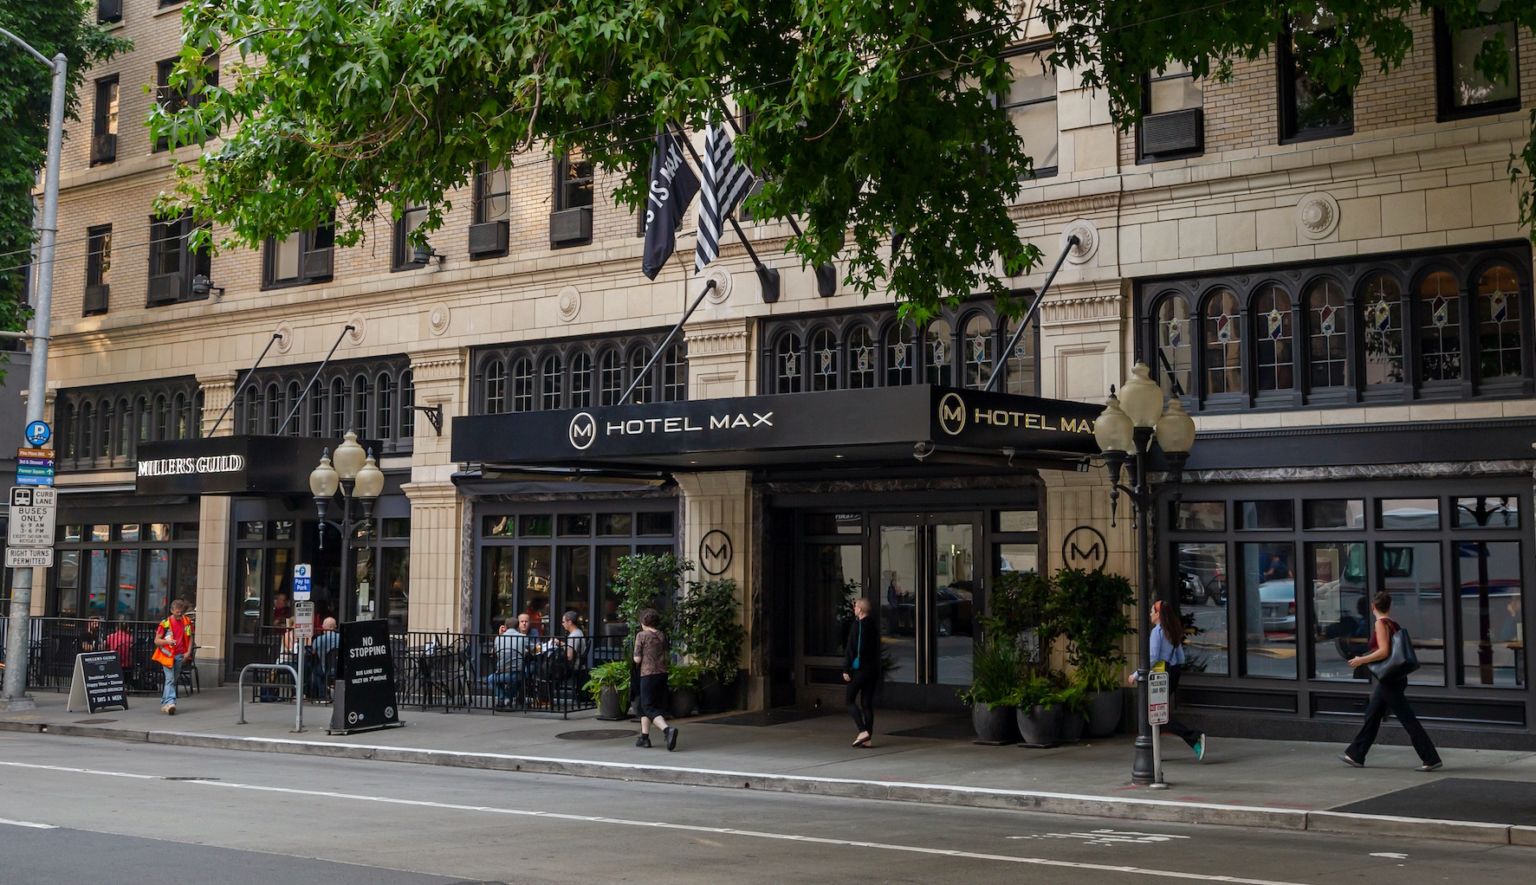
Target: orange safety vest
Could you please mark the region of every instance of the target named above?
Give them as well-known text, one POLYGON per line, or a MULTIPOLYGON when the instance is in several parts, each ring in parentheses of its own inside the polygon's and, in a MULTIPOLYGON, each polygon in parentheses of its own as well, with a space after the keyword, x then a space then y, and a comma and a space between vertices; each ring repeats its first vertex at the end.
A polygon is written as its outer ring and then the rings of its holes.
POLYGON ((169 650, 157 644, 151 660, 165 667, 173 667, 176 654, 185 655, 190 649, 190 641, 194 627, 188 618, 182 616, 178 618, 168 617, 159 623, 156 633, 156 640, 160 639, 169 634, 173 641, 173 645, 169 650))

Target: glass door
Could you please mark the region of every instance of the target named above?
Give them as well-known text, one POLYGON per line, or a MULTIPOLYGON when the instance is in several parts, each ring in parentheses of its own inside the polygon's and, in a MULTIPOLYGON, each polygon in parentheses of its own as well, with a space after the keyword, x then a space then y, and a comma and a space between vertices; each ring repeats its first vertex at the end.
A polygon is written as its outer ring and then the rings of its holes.
POLYGON ((937 514, 893 514, 874 517, 873 556, 879 596, 877 604, 884 647, 889 664, 885 677, 886 682, 913 685, 965 686, 971 682, 978 597, 983 588, 978 564, 982 533, 980 513, 941 513, 937 514))

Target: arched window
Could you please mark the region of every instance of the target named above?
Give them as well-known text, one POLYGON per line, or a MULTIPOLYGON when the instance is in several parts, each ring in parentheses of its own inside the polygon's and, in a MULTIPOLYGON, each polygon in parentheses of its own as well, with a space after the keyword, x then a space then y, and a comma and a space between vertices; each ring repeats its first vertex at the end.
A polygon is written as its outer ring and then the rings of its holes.
POLYGON ((639 377, 629 402, 640 404, 653 402, 655 398, 654 372, 646 372, 646 364, 650 359, 652 351, 649 346, 640 346, 632 350, 629 359, 629 377, 631 381, 639 377))
POLYGON ((413 373, 409 368, 401 373, 400 386, 400 405, 397 425, 398 429, 398 439, 403 441, 412 439, 414 435, 415 417, 415 401, 414 378, 413 373))
POLYGON ((923 340, 923 354, 927 383, 942 386, 954 386, 954 359, 955 355, 953 330, 948 320, 940 318, 932 321, 926 329, 923 340))
POLYGON ((103 398, 98 405, 98 433, 95 453, 97 457, 106 458, 111 455, 111 434, 113 419, 112 401, 103 398))
POLYGON ((352 404, 353 420, 351 426, 346 428, 353 431, 361 438, 369 438, 370 393, 368 378, 363 375, 359 375, 354 378, 352 386, 352 404))
POLYGON ((1308 385, 1313 390, 1347 385, 1349 318, 1346 312, 1345 292, 1342 286, 1331 278, 1322 278, 1311 284, 1307 291, 1306 308, 1308 347, 1308 385))
POLYGON ((962 346, 964 373, 964 387, 980 389, 991 379, 996 363, 996 350, 995 331, 991 317, 979 311, 966 320, 963 329, 962 346))
POLYGON ((202 438, 202 431, 204 404, 204 392, 200 389, 194 393, 193 398, 191 430, 191 438, 202 438))
POLYGON ((836 390, 839 385, 839 361, 840 349, 836 334, 831 328, 821 328, 812 333, 810 350, 811 370, 810 374, 812 389, 818 391, 836 390))
MULTIPOLYGON (((265 423, 262 432, 269 435, 277 435, 283 415, 283 404, 277 383, 273 382, 265 387, 264 401, 265 423)), ((158 398, 156 403, 157 417, 157 424, 161 429, 160 439, 166 439, 164 425, 160 419, 160 404, 158 398)))
POLYGON ((338 439, 343 436, 347 428, 346 383, 341 377, 334 377, 330 386, 330 404, 331 424, 328 435, 338 439))
POLYGON ((525 412, 533 410, 534 400, 534 384, 532 360, 526 356, 521 356, 514 361, 511 373, 511 395, 512 399, 511 408, 513 412, 525 412))
MULTIPOLYGON (((118 401, 115 411, 114 446, 114 454, 120 458, 125 458, 130 454, 133 435, 132 413, 129 401, 125 398, 118 401)), ((184 394, 178 394, 178 398, 182 398, 184 394)))
POLYGON ((1210 395, 1240 393, 1243 389, 1241 361, 1242 329, 1237 298, 1230 290, 1218 289, 1207 296, 1202 313, 1204 332, 1204 356, 1205 394, 1210 395))
POLYGON ((1478 276, 1475 317, 1478 325, 1479 375, 1482 380, 1506 377, 1519 377, 1522 373, 1521 304, 1519 280, 1512 267, 1496 263, 1478 276))
POLYGON ((1193 334, 1188 302, 1182 295, 1168 294, 1159 301, 1156 312, 1156 338, 1159 355, 1155 369, 1165 393, 1172 395, 1175 389, 1181 394, 1192 393, 1191 383, 1193 334))
POLYGON ((599 364, 600 404, 604 406, 617 404, 624 390, 623 367, 616 349, 610 348, 603 351, 599 364))
POLYGON ((1459 380, 1462 376, 1461 344, 1462 336, 1460 288, 1455 277, 1445 271, 1436 271, 1429 274, 1420 281, 1417 292, 1417 321, 1419 332, 1419 361, 1423 380, 1427 382, 1459 380))
POLYGON ((902 386, 914 383, 917 359, 915 330, 910 324, 898 322, 887 327, 883 338, 886 378, 886 386, 902 386))
POLYGON ((793 333, 784 333, 777 339, 773 352, 774 393, 798 393, 804 391, 804 360, 801 337, 793 333))
POLYGON ((323 437, 325 433, 324 422, 328 409, 328 394, 327 387, 317 383, 308 398, 308 419, 306 427, 306 434, 311 437, 323 437))
POLYGON ((304 397, 303 393, 304 389, 298 380, 294 379, 289 381, 283 412, 283 421, 288 424, 288 434, 298 436, 302 434, 304 423, 304 418, 301 410, 304 397))
MULTIPOLYGON (((1010 352, 1004 355, 1004 376, 999 388, 1007 393, 1034 396, 1039 395, 1039 382, 1036 361, 1038 334, 1038 323, 1031 323, 1031 328, 1026 329, 1010 352)), ((1017 320, 1010 320, 1004 326, 1003 345, 1011 338, 1017 320)))
POLYGON ((1251 313, 1255 330, 1256 358, 1255 370, 1257 389, 1261 391, 1288 390, 1294 388, 1294 364, 1292 316, 1292 303, 1290 294, 1278 285, 1270 284, 1261 288, 1253 297, 1251 313))
POLYGON ((662 377, 663 383, 662 400, 670 402, 687 400, 687 366, 685 346, 682 342, 671 344, 662 360, 662 377))
MULTIPOLYGON (((260 434, 262 410, 260 390, 254 385, 249 385, 242 395, 245 400, 241 409, 244 416, 244 422, 240 432, 251 435, 260 434)), ((145 440, 153 439, 153 423, 152 409, 146 406, 145 415, 145 440)))
POLYGON ((375 413, 375 431, 380 439, 389 438, 395 425, 393 419, 394 379, 389 372, 380 372, 375 379, 374 409, 375 413))
POLYGON ((877 347, 872 329, 861 322, 853 327, 847 339, 848 386, 852 389, 863 389, 872 388, 876 385, 877 373, 877 347))
MULTIPOLYGON (((136 426, 136 443, 143 443, 151 440, 151 415, 147 400, 143 394, 135 397, 133 406, 134 422, 136 426)), ((248 393, 246 397, 248 403, 250 399, 248 393)))
POLYGON ((506 411, 506 372, 505 363, 500 359, 493 359, 486 365, 484 373, 484 389, 485 405, 484 409, 487 414, 498 414, 506 411))
POLYGON ((94 457, 95 427, 95 412, 93 404, 87 403, 82 406, 79 424, 79 456, 84 459, 90 459, 94 457))
MULTIPOLYGON (((173 398, 174 434, 174 439, 187 439, 191 437, 190 430, 190 418, 187 395, 183 392, 177 392, 173 398)), ((122 405, 126 407, 126 401, 122 405)))
POLYGON ((576 350, 571 358, 570 408, 589 408, 592 404, 592 392, 593 388, 591 355, 585 350, 576 350))
MULTIPOLYGON (((168 398, 163 392, 154 396, 154 440, 161 441, 169 439, 169 407, 168 398)), ((269 395, 275 397, 275 386, 268 391, 269 395)))
POLYGON ((548 354, 542 361, 540 373, 541 410, 555 410, 561 407, 564 377, 563 361, 558 354, 548 354))
POLYGON ((1404 381, 1402 325, 1401 287, 1395 278, 1385 273, 1378 273, 1367 278, 1361 290, 1361 324, 1363 335, 1365 381, 1367 385, 1398 384, 1404 381))
POLYGON ((61 426, 60 442, 64 457, 72 459, 77 457, 80 450, 81 416, 80 410, 75 404, 71 404, 61 411, 65 422, 61 426))

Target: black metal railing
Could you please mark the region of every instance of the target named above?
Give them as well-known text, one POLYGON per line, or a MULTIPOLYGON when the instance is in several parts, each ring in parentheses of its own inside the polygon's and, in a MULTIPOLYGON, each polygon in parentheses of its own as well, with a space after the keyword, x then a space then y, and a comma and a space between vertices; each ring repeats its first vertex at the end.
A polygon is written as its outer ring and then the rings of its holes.
MULTIPOLYGON (((68 690, 73 673, 75 656, 84 651, 115 651, 118 655, 130 694, 159 694, 163 685, 164 669, 152 660, 154 649, 153 641, 158 621, 123 621, 101 622, 99 632, 91 633, 89 618, 31 618, 29 622, 29 661, 27 687, 31 689, 61 691, 68 690)), ((8 617, 0 617, 0 661, 3 653, 8 617)), ((190 688, 196 685, 189 666, 183 677, 183 685, 190 688)))

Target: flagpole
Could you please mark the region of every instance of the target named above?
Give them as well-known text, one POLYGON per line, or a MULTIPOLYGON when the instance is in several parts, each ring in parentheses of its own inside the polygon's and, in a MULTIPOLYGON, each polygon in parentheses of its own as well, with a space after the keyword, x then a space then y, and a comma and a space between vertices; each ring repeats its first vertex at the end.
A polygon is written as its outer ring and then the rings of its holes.
MULTIPOLYGON (((762 298, 767 303, 773 303, 778 300, 780 293, 780 283, 778 270, 764 265, 732 212, 726 216, 754 265, 762 287, 762 298)), ((701 158, 686 135, 676 123, 669 121, 669 125, 673 130, 675 139, 683 144, 696 165, 702 169, 704 165, 701 158)))
POLYGON ((627 403, 631 395, 642 379, 648 376, 655 363, 666 351, 674 339, 708 293, 717 286, 717 281, 711 278, 706 280, 705 285, 684 314, 668 333, 652 354, 641 371, 636 373, 618 401, 619 405, 627 403))

